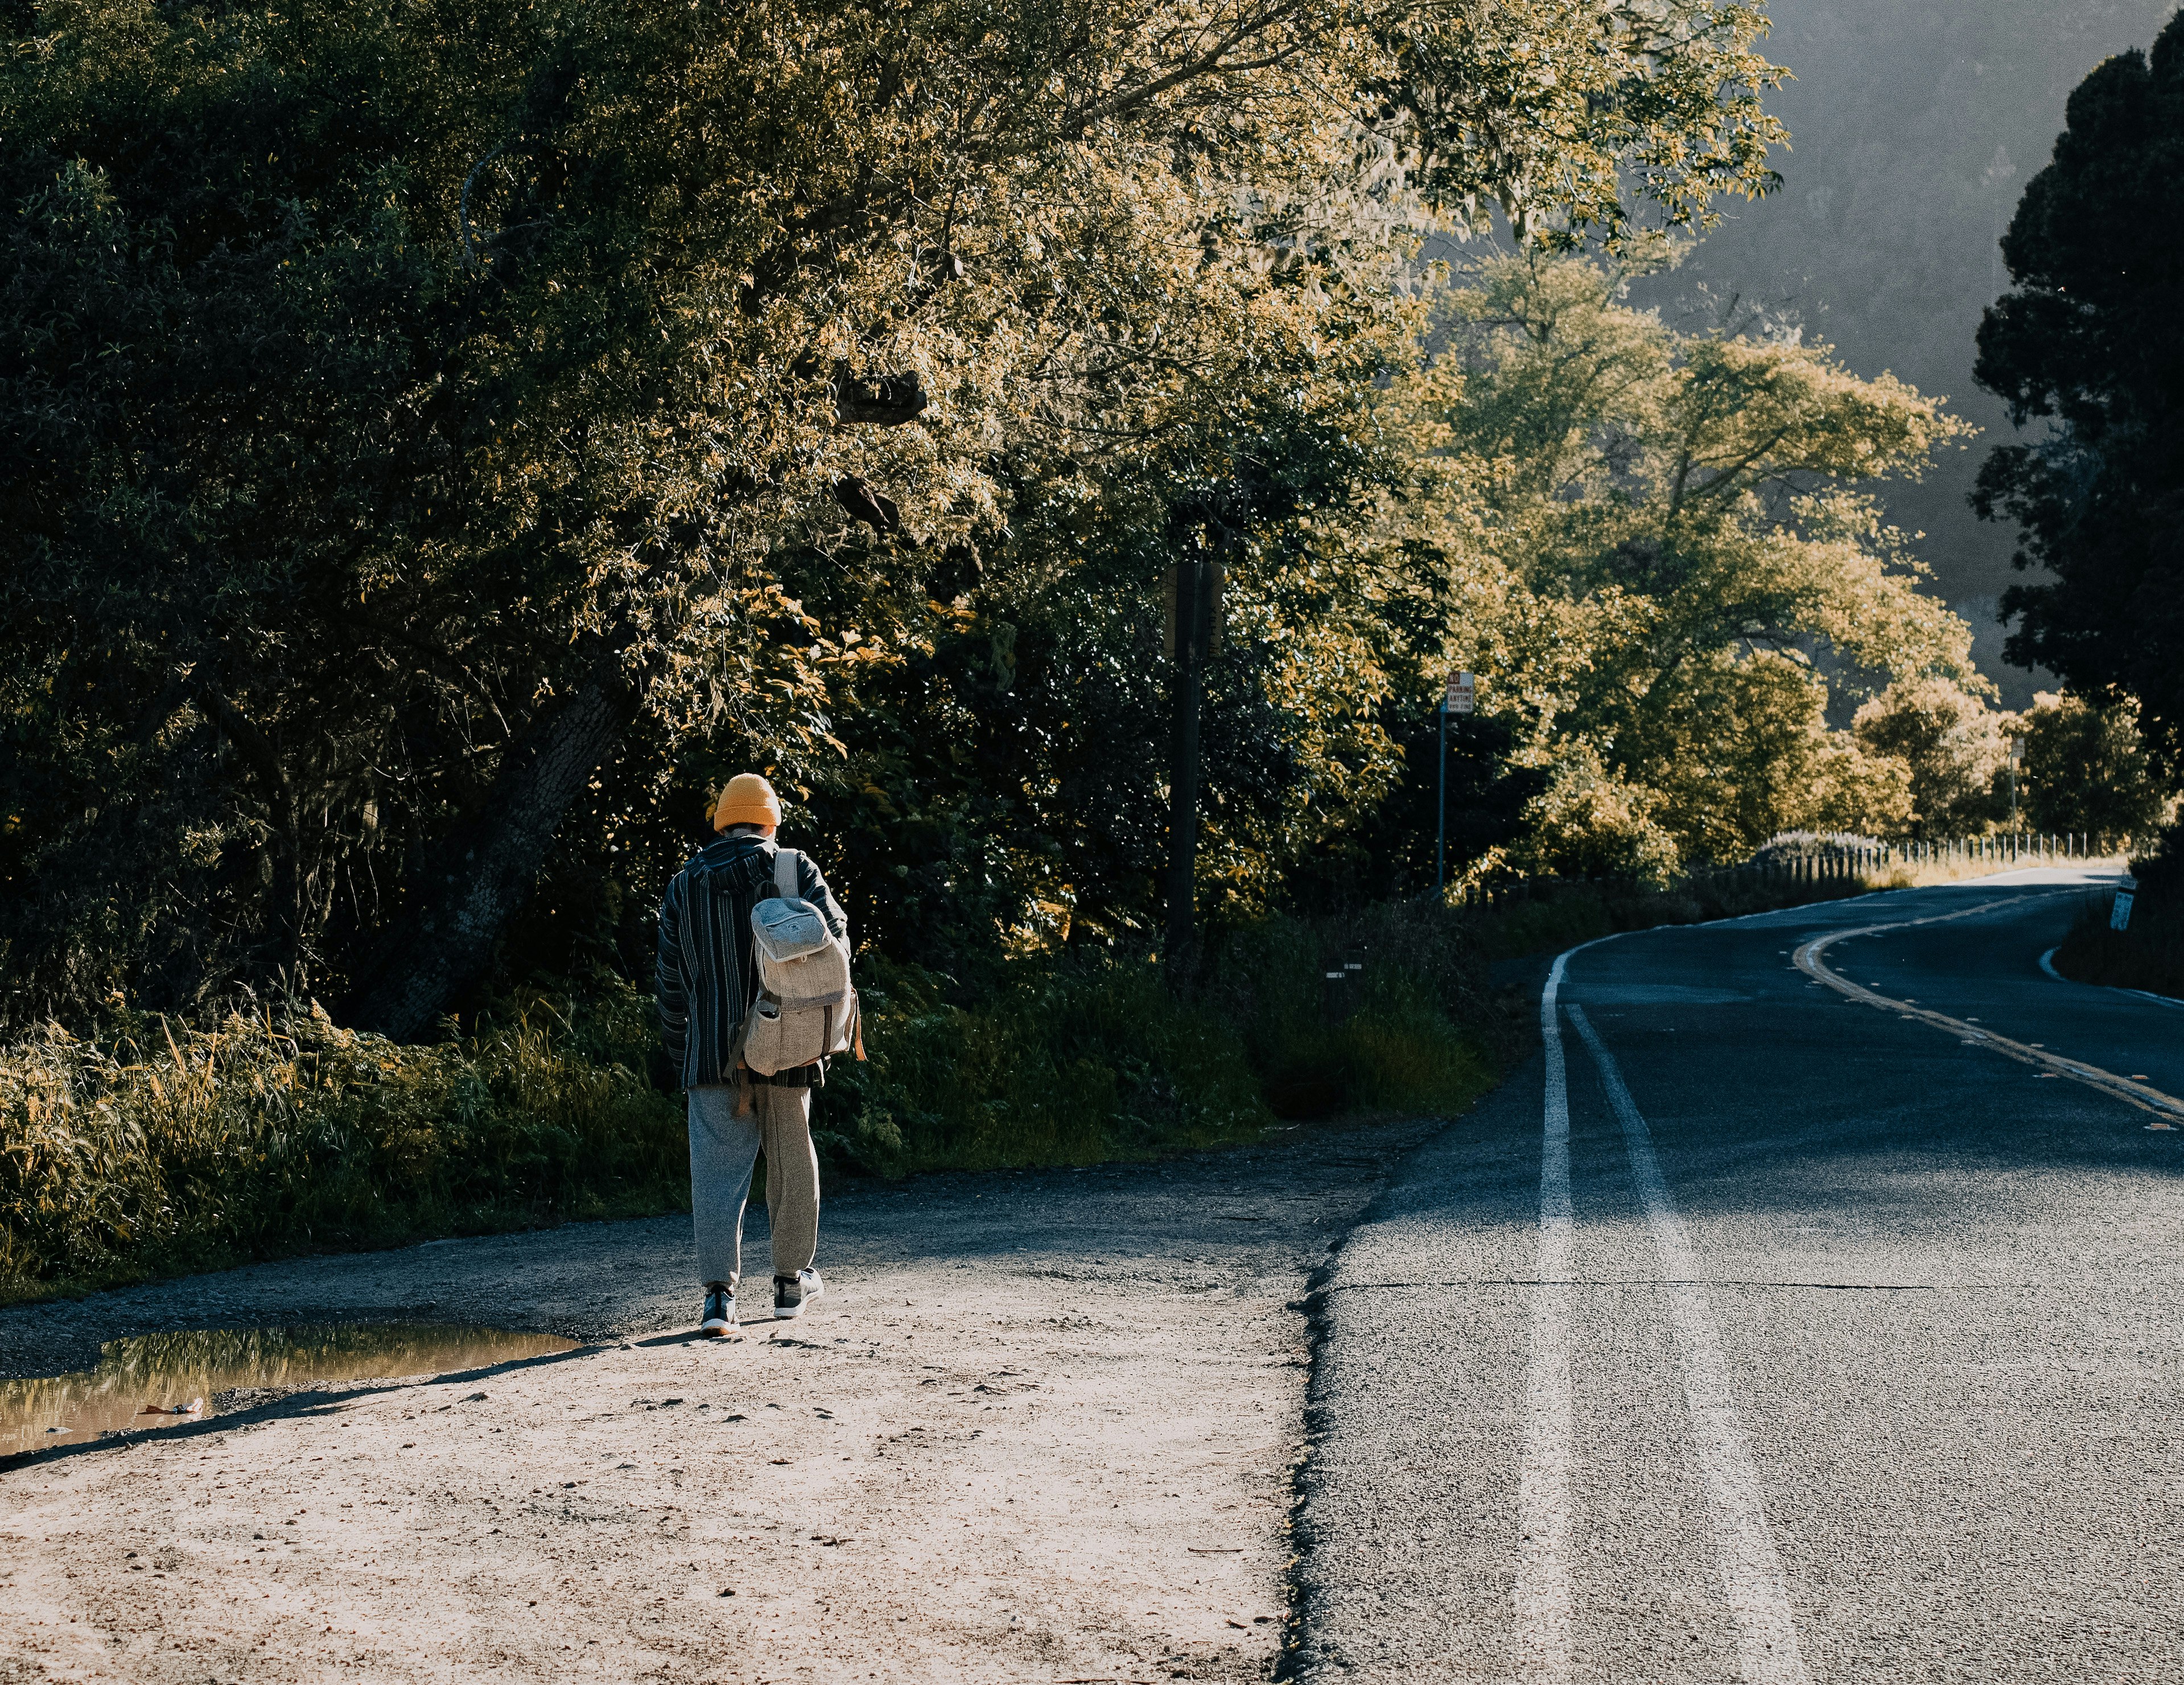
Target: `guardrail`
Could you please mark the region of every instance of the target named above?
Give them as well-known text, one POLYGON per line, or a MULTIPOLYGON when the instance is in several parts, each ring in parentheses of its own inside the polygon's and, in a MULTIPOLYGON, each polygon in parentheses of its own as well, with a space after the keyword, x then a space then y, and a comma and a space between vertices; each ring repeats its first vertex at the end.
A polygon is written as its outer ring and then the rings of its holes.
MULTIPOLYGON (((2025 866, 2125 857, 2135 839, 2075 832, 2059 834, 2020 831, 1943 840, 1849 845, 1818 841, 1771 849, 1747 862, 1686 865, 1677 876, 1693 884, 1812 884, 1891 877, 1899 871, 1965 876, 2025 866)), ((1579 884, 1636 883, 1622 878, 1570 879, 1548 875, 1515 874, 1485 881, 1452 884, 1447 895, 1450 906, 1499 907, 1510 903, 1547 899, 1579 884)))

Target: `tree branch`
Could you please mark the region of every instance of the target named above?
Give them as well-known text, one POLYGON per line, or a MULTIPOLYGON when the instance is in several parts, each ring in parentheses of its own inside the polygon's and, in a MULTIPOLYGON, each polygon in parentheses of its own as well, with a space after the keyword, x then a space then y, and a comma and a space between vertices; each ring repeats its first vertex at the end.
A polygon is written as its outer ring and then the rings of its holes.
POLYGON ((459 195, 457 229, 465 268, 475 271, 480 263, 476 247, 472 237, 468 215, 468 209, 473 185, 479 173, 504 150, 507 143, 504 142, 497 144, 476 163, 466 175, 459 195))

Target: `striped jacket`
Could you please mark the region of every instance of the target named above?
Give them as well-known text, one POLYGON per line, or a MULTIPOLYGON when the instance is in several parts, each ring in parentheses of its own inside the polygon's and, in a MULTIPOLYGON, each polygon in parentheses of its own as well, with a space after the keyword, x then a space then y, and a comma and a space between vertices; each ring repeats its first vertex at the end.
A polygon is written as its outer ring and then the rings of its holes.
MULTIPOLYGON (((687 1087, 725 1084, 734 1080, 727 1057, 736 1030, 759 985, 749 918, 755 904, 772 893, 777 847, 764 838, 745 835, 716 840, 692 857, 670 884, 660 909, 656 992, 666 1050, 687 1087)), ((809 856, 798 855, 798 894, 816 906, 834 935, 847 940, 847 918, 809 856)))

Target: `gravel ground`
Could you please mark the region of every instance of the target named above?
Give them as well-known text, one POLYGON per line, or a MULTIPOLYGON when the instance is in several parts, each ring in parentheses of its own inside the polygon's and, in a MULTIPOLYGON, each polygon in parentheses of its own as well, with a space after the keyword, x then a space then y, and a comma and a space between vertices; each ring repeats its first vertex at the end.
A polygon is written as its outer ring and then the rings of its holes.
POLYGON ((1274 1672, 1290 1619, 1290 1525, 1309 1359, 1301 1300, 1312 1275, 1404 1153, 1437 1124, 1297 1130, 1273 1147, 1142 1165, 850 1186, 829 1198, 822 1245, 828 1297, 802 1321, 753 1325, 730 1342, 689 1338, 698 1304, 685 1219, 600 1225, 280 1264, 0 1313, 0 1375, 86 1368, 103 1340, 164 1329, 410 1320, 552 1331, 587 1342, 580 1351, 461 1375, 299 1392, 198 1424, 39 1454, 0 1467, 0 1680, 214 1681, 499 1679, 1009 1681, 1261 1680, 1274 1672))

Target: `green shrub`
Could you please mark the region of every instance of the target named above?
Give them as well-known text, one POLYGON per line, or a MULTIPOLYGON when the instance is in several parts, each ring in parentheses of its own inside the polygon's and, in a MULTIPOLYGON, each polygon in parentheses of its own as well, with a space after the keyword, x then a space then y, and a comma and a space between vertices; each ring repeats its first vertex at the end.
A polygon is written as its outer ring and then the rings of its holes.
POLYGON ((1340 1054, 1351 1076, 1351 1094, 1363 1108, 1379 1112, 1423 1113, 1457 1112, 1493 1085, 1496 1074, 1482 1046, 1428 1002, 1394 991, 1384 1006, 1354 1016, 1342 1027, 1340 1054))
POLYGON ((1248 1058, 1272 1109, 1285 1118, 1312 1119, 1354 1112, 1455 1113, 1482 1092, 1516 1046, 1488 985, 1480 916, 1421 901, 1377 906, 1316 921, 1277 918, 1233 933, 1217 951, 1205 997, 1223 1019, 1239 1025, 1248 1058))
POLYGON ((1151 962, 1060 956, 1025 958, 1002 968, 984 997, 966 1006, 946 1003, 947 979, 874 957, 862 962, 868 1064, 838 1060, 815 1109, 815 1134, 822 1151, 840 1166, 892 1176, 926 1170, 1011 1168, 1141 1158, 1254 1139, 1272 1120, 1240 1046, 1202 1006, 1177 1002, 1151 962))

